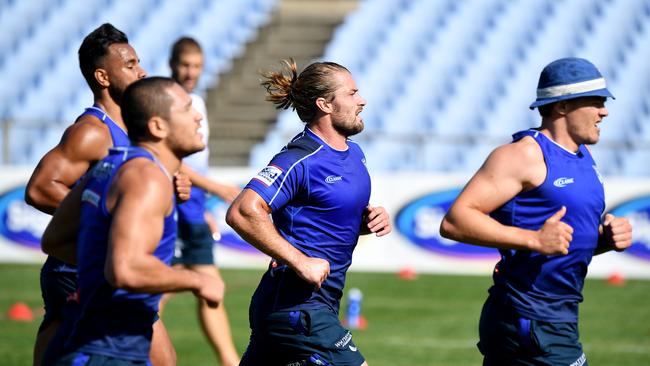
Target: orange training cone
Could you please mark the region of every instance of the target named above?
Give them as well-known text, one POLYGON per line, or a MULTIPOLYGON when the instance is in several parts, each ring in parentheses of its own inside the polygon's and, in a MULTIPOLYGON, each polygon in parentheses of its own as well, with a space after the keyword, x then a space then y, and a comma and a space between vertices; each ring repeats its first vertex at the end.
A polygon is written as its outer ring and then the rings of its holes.
POLYGON ((417 279, 418 276, 415 270, 411 267, 405 267, 401 269, 400 269, 398 273, 397 274, 400 279, 405 280, 413 280, 417 279))
POLYGON ((625 284, 625 280, 624 276, 621 273, 617 272, 613 272, 607 279, 607 283, 614 286, 622 286, 625 284))
POLYGON ((8 311, 7 315, 9 319, 16 321, 20 321, 29 322, 34 320, 34 316, 32 311, 25 303, 21 302, 17 302, 12 305, 8 311))

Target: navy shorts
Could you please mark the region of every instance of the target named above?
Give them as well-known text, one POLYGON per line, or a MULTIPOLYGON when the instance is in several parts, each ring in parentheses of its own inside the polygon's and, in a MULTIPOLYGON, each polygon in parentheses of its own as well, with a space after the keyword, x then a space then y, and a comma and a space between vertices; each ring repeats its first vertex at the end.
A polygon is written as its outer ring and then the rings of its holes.
POLYGON ((483 366, 510 365, 514 366, 525 365, 561 365, 584 366, 588 365, 586 358, 579 340, 578 323, 553 323, 519 317, 510 306, 498 303, 491 295, 484 305, 479 326, 480 340, 477 346, 484 356, 483 366))
POLYGON ((40 276, 41 293, 43 298, 45 311, 44 318, 39 328, 39 333, 51 324, 52 321, 57 320, 62 321, 67 310, 65 310, 67 299, 77 290, 77 275, 76 268, 60 261, 53 257, 49 256, 41 269, 40 276))
POLYGON ((214 240, 210 229, 207 223, 196 223, 178 222, 178 237, 176 243, 176 249, 172 264, 197 265, 211 265, 215 263, 213 252, 214 240))
POLYGON ((281 311, 270 314, 265 319, 262 324, 256 324, 252 332, 249 345, 241 360, 240 366, 284 366, 288 365, 303 366, 309 365, 354 366, 359 366, 364 362, 364 358, 352 340, 352 334, 342 326, 336 314, 328 309, 303 309, 294 311, 281 311))
POLYGON ((150 361, 145 362, 141 361, 133 361, 100 355, 90 354, 78 352, 74 352, 65 355, 53 363, 52 366, 149 366, 151 365, 150 361))

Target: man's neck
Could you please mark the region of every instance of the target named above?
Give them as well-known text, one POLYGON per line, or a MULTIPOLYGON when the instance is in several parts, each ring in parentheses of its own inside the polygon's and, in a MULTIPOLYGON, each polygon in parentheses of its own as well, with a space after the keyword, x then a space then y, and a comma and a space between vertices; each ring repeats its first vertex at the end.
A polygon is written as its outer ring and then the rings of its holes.
POLYGON ((347 141, 347 137, 342 135, 337 131, 330 125, 326 125, 322 123, 313 122, 307 126, 310 130, 324 141, 328 145, 335 150, 344 151, 348 149, 347 141))
POLYGON ((137 146, 146 150, 152 154, 160 164, 166 171, 171 178, 180 168, 181 162, 181 158, 177 157, 174 153, 165 146, 160 143, 146 141, 137 143, 137 146))
POLYGON ((551 122, 542 121, 542 127, 539 131, 542 133, 558 145, 562 147, 566 150, 572 152, 577 152, 579 148, 579 144, 575 141, 573 139, 567 130, 566 125, 562 119, 558 119, 551 122))
POLYGON ((125 131, 128 131, 123 121, 121 113, 121 107, 109 96, 102 96, 98 98, 95 98, 94 103, 106 113, 111 119, 114 122, 121 128, 125 131))

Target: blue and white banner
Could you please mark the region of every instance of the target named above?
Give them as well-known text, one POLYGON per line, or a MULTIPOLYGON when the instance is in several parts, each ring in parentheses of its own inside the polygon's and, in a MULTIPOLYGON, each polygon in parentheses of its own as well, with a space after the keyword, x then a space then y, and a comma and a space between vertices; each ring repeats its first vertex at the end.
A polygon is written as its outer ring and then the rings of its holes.
POLYGON ((650 194, 645 195, 639 196, 621 202, 609 211, 616 216, 624 216, 629 219, 633 227, 633 245, 623 253, 650 262, 650 194))
MULTIPOLYGON (((403 174, 374 175, 371 205, 386 207, 393 220, 394 232, 386 237, 378 238, 373 235, 362 236, 355 251, 351 270, 370 271, 398 271, 406 269, 418 272, 490 275, 499 257, 498 250, 459 243, 442 238, 438 232, 441 220, 469 177, 465 175, 403 174)), ((608 253, 595 257, 589 269, 589 276, 605 277, 617 272, 627 277, 650 278, 650 180, 638 180, 605 178, 605 183, 608 208, 615 215, 628 217, 634 226, 634 245, 624 253, 608 253)), ((45 257, 40 251, 39 238, 51 218, 24 203, 24 186, 32 169, 3 168, 3 174, 0 178, 0 262, 42 262, 45 257)), ((215 256, 220 266, 229 267, 264 268, 268 263, 268 258, 238 236, 224 221, 228 204, 212 196, 208 201, 208 209, 219 227, 220 237, 215 246, 215 256)), ((241 186, 245 185, 257 172, 250 169, 215 169, 210 172, 211 178, 241 186)))

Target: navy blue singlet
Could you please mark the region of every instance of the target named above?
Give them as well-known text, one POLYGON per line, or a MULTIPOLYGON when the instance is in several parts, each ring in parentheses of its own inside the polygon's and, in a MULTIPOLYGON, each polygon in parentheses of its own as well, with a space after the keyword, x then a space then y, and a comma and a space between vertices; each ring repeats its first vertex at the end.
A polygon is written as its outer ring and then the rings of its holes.
POLYGON ((551 322, 578 322, 578 305, 582 300, 581 293, 588 267, 598 243, 598 229, 605 206, 603 183, 592 156, 583 144, 576 153, 568 151, 537 130, 532 129, 514 134, 512 140, 517 141, 526 136, 532 137, 540 146, 546 163, 547 173, 545 181, 537 188, 521 193, 493 212, 491 216, 504 225, 533 230, 539 230, 548 218, 565 206, 567 210, 562 220, 574 229, 568 256, 548 256, 528 251, 500 250, 501 256, 493 274, 494 285, 490 290, 491 294, 505 299, 520 315, 533 319, 551 322))
MULTIPOLYGON (((66 345, 66 352, 73 351, 106 356, 135 361, 147 361, 152 337, 152 325, 157 318, 158 304, 162 294, 135 293, 111 287, 104 277, 104 267, 112 218, 106 207, 106 198, 113 178, 124 163, 136 158, 145 158, 157 162, 151 154, 142 148, 132 146, 110 149, 108 156, 93 167, 82 195, 82 205, 80 229, 77 244, 77 251, 81 313, 73 331, 66 345)), ((165 218, 163 236, 154 253, 161 261, 169 265, 173 256, 177 222, 175 203, 173 202, 174 211, 165 218)), ((167 173, 161 165, 162 170, 167 173)))
MULTIPOLYGON (((128 146, 130 145, 130 141, 126 132, 113 121, 102 109, 95 105, 91 107, 89 107, 75 120, 77 121, 84 116, 89 115, 96 117, 105 124, 109 129, 112 141, 112 147, 128 146)), ((76 273, 76 267, 59 260, 51 256, 48 256, 43 267, 43 274, 47 276, 51 273, 76 273)))

